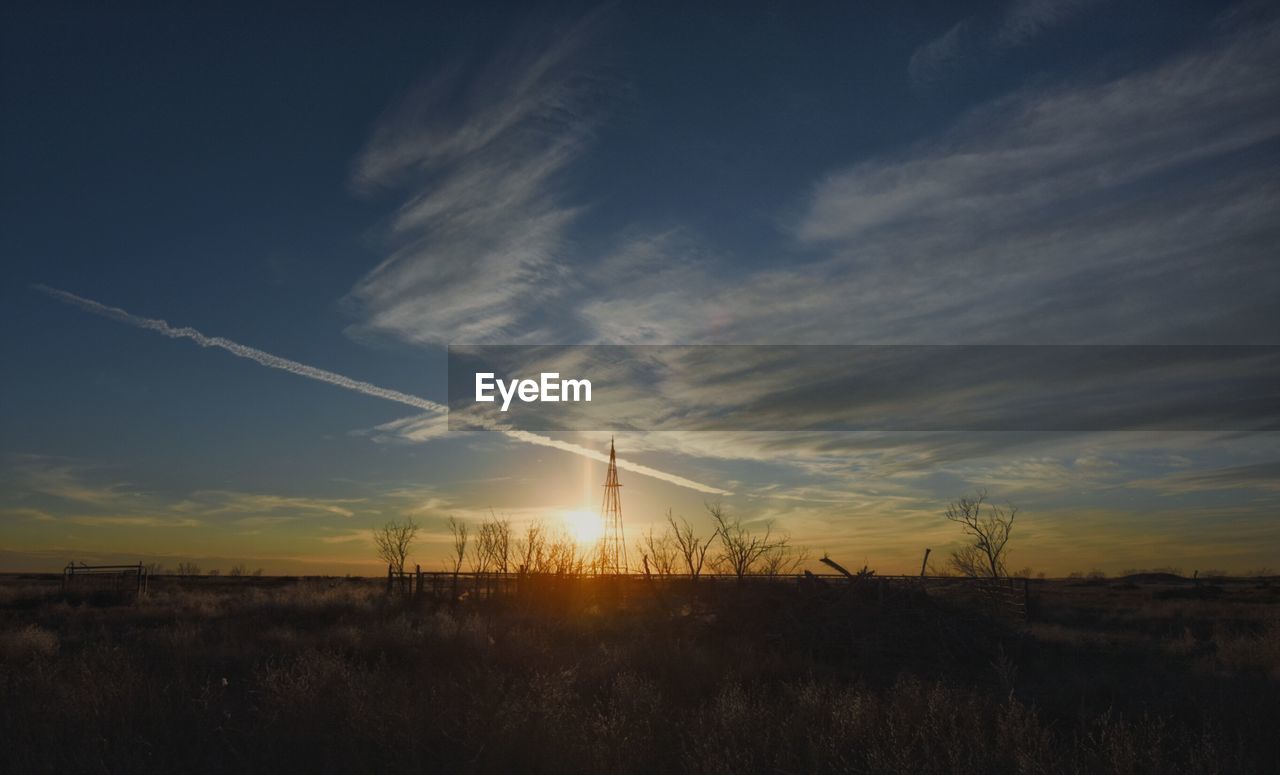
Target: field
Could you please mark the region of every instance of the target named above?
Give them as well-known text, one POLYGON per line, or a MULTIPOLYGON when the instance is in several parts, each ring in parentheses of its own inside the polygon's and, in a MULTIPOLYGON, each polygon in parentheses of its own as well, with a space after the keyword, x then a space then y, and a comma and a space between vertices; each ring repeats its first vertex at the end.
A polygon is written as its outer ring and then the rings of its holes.
POLYGON ((1032 581, 1026 621, 972 599, 904 581, 651 582, 563 578, 529 579, 508 595, 447 601, 385 594, 385 582, 358 579, 156 578, 149 593, 135 601, 106 592, 63 596, 54 578, 10 576, 0 586, 0 772, 360 772, 400 770, 439 772, 853 772, 928 773, 1073 772, 1280 772, 1280 582, 1255 579, 1196 584, 1174 579, 1032 581))

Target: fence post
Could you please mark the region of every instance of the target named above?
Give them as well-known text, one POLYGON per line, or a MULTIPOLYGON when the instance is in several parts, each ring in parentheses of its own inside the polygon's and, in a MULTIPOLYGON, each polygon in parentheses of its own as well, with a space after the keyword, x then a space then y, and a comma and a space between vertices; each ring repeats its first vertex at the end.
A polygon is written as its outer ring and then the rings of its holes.
POLYGON ((1030 619, 1030 606, 1029 583, 1030 579, 1029 578, 1023 578, 1023 594, 1024 614, 1024 618, 1028 620, 1030 619))
POLYGON ((422 581, 422 573, 420 564, 415 564, 415 584, 414 595, 415 599, 421 596, 423 584, 422 581))
POLYGON ((393 567, 389 562, 388 566, 387 577, 387 585, 386 592, 389 597, 394 592, 393 584, 393 567))

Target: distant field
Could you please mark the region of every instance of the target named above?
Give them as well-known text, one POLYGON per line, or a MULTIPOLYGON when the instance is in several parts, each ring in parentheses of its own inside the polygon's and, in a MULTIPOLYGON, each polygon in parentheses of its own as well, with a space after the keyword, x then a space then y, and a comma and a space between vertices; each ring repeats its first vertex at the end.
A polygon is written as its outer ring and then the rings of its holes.
POLYGON ((461 601, 385 594, 386 579, 156 578, 139 600, 103 588, 62 595, 58 576, 0 576, 0 772, 362 772, 401 769, 440 772, 1166 772, 1277 772, 1280 764, 1280 581, 1254 579, 1195 583, 1170 577, 1030 582, 1025 613, 912 581, 711 583, 532 579, 490 598, 460 582, 461 601))

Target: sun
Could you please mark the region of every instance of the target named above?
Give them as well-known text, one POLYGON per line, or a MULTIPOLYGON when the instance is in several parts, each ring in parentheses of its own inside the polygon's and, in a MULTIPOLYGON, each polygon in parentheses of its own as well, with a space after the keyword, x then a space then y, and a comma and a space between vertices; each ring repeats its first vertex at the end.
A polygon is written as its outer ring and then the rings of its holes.
POLYGON ((577 510, 563 512, 561 517, 567 531, 579 544, 588 545, 598 542, 602 534, 602 524, 600 515, 590 511, 577 510))

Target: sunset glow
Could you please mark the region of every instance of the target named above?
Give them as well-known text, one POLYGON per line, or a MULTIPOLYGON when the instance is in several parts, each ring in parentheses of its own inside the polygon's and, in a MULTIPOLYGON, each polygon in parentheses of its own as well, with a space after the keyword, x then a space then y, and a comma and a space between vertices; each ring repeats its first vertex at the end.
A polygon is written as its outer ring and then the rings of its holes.
POLYGON ((585 510, 565 511, 561 516, 565 529, 578 544, 586 546, 591 545, 599 541, 602 533, 602 522, 599 514, 585 510))

